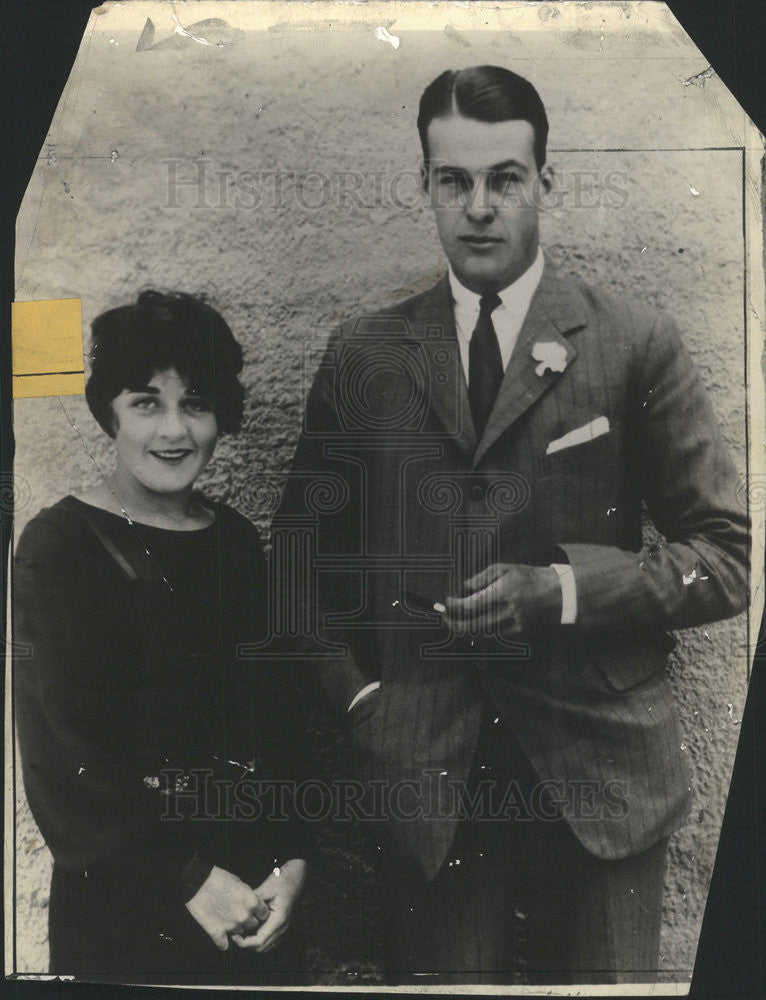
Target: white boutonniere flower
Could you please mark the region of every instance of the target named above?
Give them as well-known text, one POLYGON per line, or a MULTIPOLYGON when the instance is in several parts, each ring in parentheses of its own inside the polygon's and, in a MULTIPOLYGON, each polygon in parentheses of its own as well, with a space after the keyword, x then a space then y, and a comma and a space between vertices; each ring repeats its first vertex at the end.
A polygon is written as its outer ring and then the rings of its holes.
POLYGON ((540 363, 535 369, 536 375, 541 376, 548 370, 555 372, 564 372, 567 362, 567 351, 563 345, 553 341, 541 341, 535 343, 532 349, 532 358, 540 363))

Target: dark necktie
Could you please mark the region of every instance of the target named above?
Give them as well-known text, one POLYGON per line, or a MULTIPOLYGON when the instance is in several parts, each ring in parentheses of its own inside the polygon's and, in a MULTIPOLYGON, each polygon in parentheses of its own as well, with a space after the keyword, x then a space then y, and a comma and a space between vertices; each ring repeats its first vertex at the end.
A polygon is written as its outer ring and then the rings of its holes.
POLYGON ((491 317, 491 312, 501 304, 501 298, 496 294, 481 296, 479 316, 470 341, 469 358, 469 400, 474 424, 478 438, 482 435, 503 378, 503 367, 500 349, 491 317))

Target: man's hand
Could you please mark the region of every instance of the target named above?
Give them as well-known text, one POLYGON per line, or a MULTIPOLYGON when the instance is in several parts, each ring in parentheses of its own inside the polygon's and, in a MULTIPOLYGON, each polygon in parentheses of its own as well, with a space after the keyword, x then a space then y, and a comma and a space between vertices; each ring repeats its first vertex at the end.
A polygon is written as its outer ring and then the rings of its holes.
POLYGON ((224 951, 229 948, 229 934, 253 929, 270 915, 269 908, 256 892, 232 873, 214 866, 209 876, 192 899, 186 903, 186 907, 194 918, 207 933, 219 949, 224 951))
POLYGON ((267 952, 276 946, 289 927, 292 911, 304 884, 307 871, 307 863, 301 859, 290 859, 280 868, 274 870, 255 891, 267 903, 270 913, 254 935, 233 934, 232 939, 239 947, 251 948, 260 953, 267 952))
POLYGON ((446 610, 444 617, 445 624, 459 632, 471 628, 490 634, 494 631, 503 635, 512 635, 551 627, 560 623, 562 603, 561 584, 554 568, 512 564, 493 564, 463 583, 468 595, 462 598, 448 597, 445 602, 446 610))

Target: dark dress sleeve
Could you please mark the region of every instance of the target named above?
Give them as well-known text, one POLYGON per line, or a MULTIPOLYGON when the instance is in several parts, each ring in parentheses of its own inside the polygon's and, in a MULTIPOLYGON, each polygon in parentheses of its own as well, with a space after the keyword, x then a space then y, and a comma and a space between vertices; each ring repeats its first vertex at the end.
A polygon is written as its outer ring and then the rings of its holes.
POLYGON ((148 782, 130 748, 110 730, 109 720, 120 707, 106 704, 98 675, 110 669, 110 650, 106 644, 99 663, 94 663, 94 642, 99 640, 93 589, 105 584, 90 565, 94 548, 86 532, 72 527, 72 518, 49 507, 28 524, 19 540, 14 563, 13 596, 15 655, 14 678, 15 716, 26 794, 32 813, 57 865, 70 869, 112 871, 116 880, 164 903, 190 899, 210 872, 210 864, 200 858, 187 826, 163 823, 161 795, 148 782))
MULTIPOLYGON (((247 584, 238 587, 240 595, 247 593, 245 640, 235 651, 233 670, 234 684, 231 756, 241 767, 235 797, 234 823, 230 824, 229 840, 241 863, 255 852, 277 866, 292 858, 310 859, 314 853, 313 826, 300 811, 302 792, 310 772, 310 760, 306 734, 302 687, 296 680, 296 665, 289 659, 271 657, 268 639, 269 571, 260 536, 255 526, 240 515, 236 515, 247 554, 247 584)), ((231 602, 236 604, 237 596, 232 594, 231 602)))

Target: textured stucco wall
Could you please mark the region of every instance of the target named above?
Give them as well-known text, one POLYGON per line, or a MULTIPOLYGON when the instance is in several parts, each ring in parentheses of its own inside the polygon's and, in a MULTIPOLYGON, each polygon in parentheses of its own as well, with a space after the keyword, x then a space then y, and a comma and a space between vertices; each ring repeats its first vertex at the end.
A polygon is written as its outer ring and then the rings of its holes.
MULTIPOLYGON (((735 105, 714 78, 705 88, 681 82, 705 67, 702 59, 678 31, 631 35, 629 17, 619 33, 412 33, 396 51, 362 24, 337 35, 288 29, 247 33, 229 48, 206 47, 185 39, 153 51, 135 52, 138 33, 97 31, 84 46, 55 131, 44 149, 24 208, 18 250, 17 299, 82 296, 85 322, 149 284, 209 293, 245 346, 248 399, 245 427, 238 439, 222 439, 205 483, 265 527, 269 514, 252 480, 257 471, 282 472, 291 458, 303 406, 303 347, 341 316, 427 285, 444 267, 432 219, 416 195, 414 176, 419 160, 415 121, 420 91, 442 68, 488 62, 510 65, 537 84, 551 119, 550 154, 566 196, 542 221, 543 242, 556 264, 610 290, 661 305, 675 315, 711 392, 725 437, 744 472, 743 285, 741 157, 734 151, 658 151, 727 145, 725 119, 735 105), (168 178, 192 179, 199 169, 207 192, 187 185, 168 192, 168 178), (281 195, 271 179, 248 178, 242 171, 281 172, 281 195), (349 171, 363 172, 357 199, 350 195, 357 181, 341 179, 349 171), (329 193, 315 177, 300 178, 313 170, 328 178, 329 193), (395 203, 394 190, 412 207, 395 203), (598 148, 623 152, 570 152, 598 148)), ((696 802, 689 824, 673 839, 662 947, 664 977, 683 980, 691 970, 746 691, 745 627, 742 619, 683 634, 672 667, 696 802)), ((19 512, 19 527, 41 507, 98 478, 97 467, 109 466, 109 447, 79 398, 16 402, 17 471, 27 481, 30 498, 19 512)), ((320 982, 336 968, 372 975, 378 958, 374 908, 363 900, 370 876, 343 832, 329 830, 309 906, 312 955, 320 982)), ((46 908, 50 859, 19 791, 17 833, 18 969, 44 972, 47 963, 46 908)))

